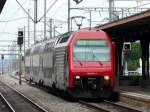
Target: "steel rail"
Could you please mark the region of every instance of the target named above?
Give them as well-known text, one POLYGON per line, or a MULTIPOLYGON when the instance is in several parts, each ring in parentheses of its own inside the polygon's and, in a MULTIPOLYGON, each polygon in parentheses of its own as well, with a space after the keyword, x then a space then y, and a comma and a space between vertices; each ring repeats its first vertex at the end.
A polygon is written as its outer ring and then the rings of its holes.
POLYGON ((3 93, 0 93, 0 97, 4 100, 9 109, 13 112, 15 112, 14 108, 11 106, 11 105, 2 94, 3 93))
MULTIPOLYGON (((23 98, 30 103, 36 107, 42 112, 47 112, 49 111, 45 109, 41 106, 35 102, 33 101, 22 93, 15 89, 11 87, 7 84, 3 82, 0 83, 3 83, 5 85, 17 94, 23 98)), ((15 112, 15 111, 14 110, 14 112, 15 112)))
POLYGON ((108 108, 111 106, 113 107, 111 108, 116 107, 117 107, 118 112, 120 112, 120 110, 126 110, 128 112, 142 112, 142 111, 129 107, 122 105, 118 104, 105 100, 102 102, 100 103, 103 104, 107 104, 105 106, 107 107, 103 107, 100 105, 99 107, 98 104, 94 105, 95 104, 91 104, 87 102, 80 100, 79 99, 79 103, 95 110, 96 110, 104 112, 110 112, 112 111, 108 108))
POLYGON ((119 104, 105 100, 104 101, 105 103, 118 107, 126 109, 130 111, 139 112, 143 112, 139 110, 136 110, 138 109, 128 107, 124 105, 119 104))
MULTIPOLYGON (((109 101, 105 100, 102 102, 100 103, 105 103, 109 105, 110 107, 110 105, 114 107, 121 108, 129 111, 130 112, 142 112, 142 111, 135 109, 137 108, 132 108, 124 105, 113 103, 115 102, 111 102, 109 101)), ((77 101, 81 104, 93 109, 94 110, 96 110, 104 112, 110 112, 110 110, 106 108, 105 110, 105 108, 101 108, 100 106, 93 105, 89 103, 82 100, 77 101)), ((11 76, 11 77, 17 79, 18 81, 18 78, 12 75, 11 76)), ((42 90, 47 91, 47 89, 46 88, 42 88, 42 90)), ((27 81, 23 80, 21 81, 25 82, 27 81)))
MULTIPOLYGON (((133 108, 123 105, 119 104, 105 100, 102 102, 100 103, 105 103, 112 106, 119 108, 125 109, 130 111, 131 112, 142 112, 142 111, 135 109, 137 108, 133 108)), ((81 100, 77 101, 81 104, 86 105, 86 106, 95 110, 101 111, 104 112, 110 112, 110 110, 102 108, 99 107, 101 106, 96 106, 84 101, 81 100)), ((18 81, 18 77, 16 77, 12 75, 11 76, 11 77, 17 79, 18 81)), ((48 90, 45 88, 41 88, 46 91, 48 90)), ((27 81, 23 80, 21 81, 25 82, 27 81)), ((36 87, 37 87, 37 86, 36 85, 36 87)))
POLYGON ((77 101, 81 104, 93 109, 96 110, 104 112, 110 112, 110 111, 99 107, 94 105, 92 105, 88 103, 81 100, 77 101))

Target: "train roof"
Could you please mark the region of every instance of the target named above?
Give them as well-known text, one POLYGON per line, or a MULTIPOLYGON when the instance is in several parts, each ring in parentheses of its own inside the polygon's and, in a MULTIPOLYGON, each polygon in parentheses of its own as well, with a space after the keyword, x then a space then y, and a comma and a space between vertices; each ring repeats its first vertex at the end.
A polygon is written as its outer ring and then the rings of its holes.
POLYGON ((94 32, 99 32, 103 33, 105 32, 101 30, 91 29, 92 30, 86 29, 82 29, 74 32, 73 31, 71 32, 67 32, 54 38, 51 38, 35 44, 30 47, 26 50, 26 55, 30 54, 31 53, 38 53, 44 50, 45 49, 51 48, 55 48, 60 47, 67 46, 73 34, 75 34, 87 32, 91 31, 94 32))
POLYGON ((31 53, 38 53, 44 50, 45 49, 52 47, 55 47, 66 46, 69 39, 69 36, 70 38, 73 33, 74 32, 72 32, 69 32, 65 33, 54 38, 51 38, 40 42, 33 45, 26 50, 26 55, 30 54, 31 53))

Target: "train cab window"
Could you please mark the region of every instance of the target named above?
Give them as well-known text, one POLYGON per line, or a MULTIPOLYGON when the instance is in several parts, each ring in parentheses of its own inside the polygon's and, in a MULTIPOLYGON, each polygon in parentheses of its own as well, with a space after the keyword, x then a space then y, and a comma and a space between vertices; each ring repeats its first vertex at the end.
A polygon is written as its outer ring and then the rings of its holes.
POLYGON ((63 43, 67 42, 67 41, 69 38, 69 36, 66 36, 62 38, 61 39, 59 43, 63 43))
POLYGON ((82 40, 78 39, 80 40, 76 40, 73 47, 73 60, 76 61, 106 61, 106 62, 110 61, 110 48, 106 40, 104 39, 80 39, 82 40))
POLYGON ((70 33, 66 33, 60 37, 59 38, 57 42, 57 45, 59 43, 63 43, 67 42, 72 33, 73 32, 68 32, 70 33))

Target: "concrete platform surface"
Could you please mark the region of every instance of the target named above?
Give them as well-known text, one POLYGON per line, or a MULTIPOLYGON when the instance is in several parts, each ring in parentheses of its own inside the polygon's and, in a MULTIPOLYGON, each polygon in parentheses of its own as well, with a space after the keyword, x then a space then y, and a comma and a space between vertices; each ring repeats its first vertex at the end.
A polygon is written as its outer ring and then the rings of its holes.
POLYGON ((143 88, 139 86, 122 86, 120 87, 116 90, 120 92, 120 94, 119 98, 121 102, 131 105, 133 105, 133 106, 142 108, 146 111, 143 112, 150 112, 150 87, 144 88, 143 88))
POLYGON ((147 88, 143 88, 140 86, 121 86, 117 88, 119 89, 117 90, 123 91, 136 93, 150 96, 150 86, 146 87, 147 88))

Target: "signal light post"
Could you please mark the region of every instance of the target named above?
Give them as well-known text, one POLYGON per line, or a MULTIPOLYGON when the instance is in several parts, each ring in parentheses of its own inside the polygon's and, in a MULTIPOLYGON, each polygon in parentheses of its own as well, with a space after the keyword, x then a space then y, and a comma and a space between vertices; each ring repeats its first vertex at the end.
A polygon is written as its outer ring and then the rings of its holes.
POLYGON ((22 72, 21 68, 22 54, 21 52, 22 50, 23 39, 24 35, 22 30, 19 30, 18 33, 17 43, 19 46, 19 61, 20 59, 19 64, 19 84, 20 86, 22 82, 21 79, 22 72))

